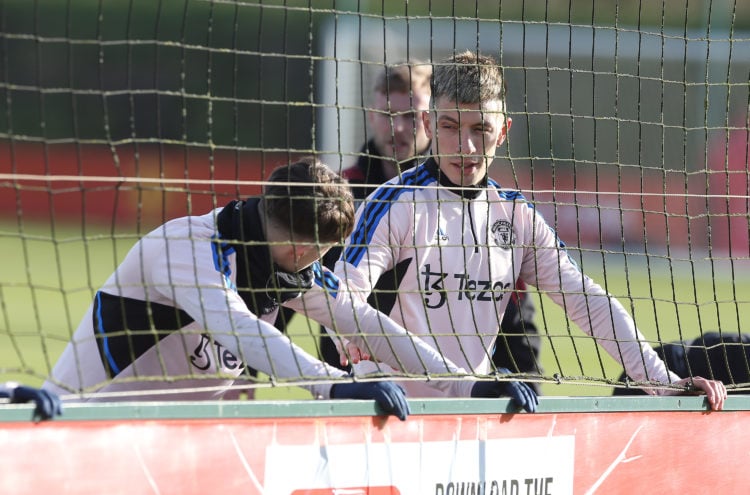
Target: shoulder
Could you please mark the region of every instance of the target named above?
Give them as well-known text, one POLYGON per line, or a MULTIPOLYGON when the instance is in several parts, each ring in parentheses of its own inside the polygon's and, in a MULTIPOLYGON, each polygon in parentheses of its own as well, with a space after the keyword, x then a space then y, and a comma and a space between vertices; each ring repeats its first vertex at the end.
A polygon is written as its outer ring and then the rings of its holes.
POLYGON ((491 201, 497 201, 501 203, 505 203, 512 202, 515 208, 521 208, 529 210, 531 212, 537 213, 534 204, 528 199, 524 195, 520 190, 504 188, 492 179, 490 179, 488 183, 488 196, 491 201))
POLYGON ((384 184, 383 187, 394 189, 400 188, 410 190, 416 190, 424 188, 431 185, 436 185, 438 182, 437 178, 423 163, 413 168, 403 171, 400 176, 395 177, 384 184))
POLYGON ((502 187, 498 182, 490 178, 488 181, 488 191, 502 199, 507 200, 516 200, 528 203, 527 199, 524 197, 523 193, 519 190, 507 188, 502 187))
POLYGON ((142 237, 141 241, 167 243, 174 244, 181 241, 190 241, 199 240, 212 237, 216 232, 216 216, 221 209, 199 216, 189 216, 179 217, 168 221, 142 237))
POLYGON ((389 208, 398 203, 406 203, 413 204, 415 198, 423 197, 422 195, 428 194, 434 192, 434 188, 429 188, 430 184, 435 184, 436 180, 430 175, 425 173, 418 167, 404 172, 399 177, 395 177, 377 187, 367 198, 366 203, 370 204, 372 208, 385 209, 389 208))

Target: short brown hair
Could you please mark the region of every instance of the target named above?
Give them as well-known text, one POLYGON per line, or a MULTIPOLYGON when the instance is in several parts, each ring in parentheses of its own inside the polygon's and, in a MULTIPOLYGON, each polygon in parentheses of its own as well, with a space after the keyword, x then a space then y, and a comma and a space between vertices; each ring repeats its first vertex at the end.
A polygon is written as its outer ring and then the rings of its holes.
POLYGON ((430 79, 432 72, 431 66, 425 63, 413 62, 388 65, 379 73, 375 80, 374 91, 385 95, 392 93, 409 93, 416 90, 429 89, 430 79))
POLYGON ((432 99, 433 105, 438 98, 443 97, 458 104, 475 104, 496 101, 503 102, 503 109, 505 105, 505 85, 502 70, 494 58, 466 51, 455 55, 435 65, 431 83, 432 99))
POLYGON ((340 242, 353 231, 354 221, 354 207, 353 196, 347 182, 328 167, 314 157, 303 157, 299 161, 278 168, 272 172, 264 189, 265 212, 270 220, 280 227, 289 229, 290 235, 296 235, 323 243, 340 242))

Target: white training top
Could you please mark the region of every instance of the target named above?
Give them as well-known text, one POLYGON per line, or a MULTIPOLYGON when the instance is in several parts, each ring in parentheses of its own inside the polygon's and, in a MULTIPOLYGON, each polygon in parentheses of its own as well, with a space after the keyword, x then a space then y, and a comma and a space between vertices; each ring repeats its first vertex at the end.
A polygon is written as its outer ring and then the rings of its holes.
MULTIPOLYGON (((422 338, 458 366, 474 373, 485 374, 491 370, 491 352, 515 281, 519 278, 543 291, 566 310, 569 317, 622 365, 632 379, 668 383, 680 378, 668 371, 654 350, 647 344, 624 307, 582 272, 566 251, 554 232, 531 204, 519 192, 502 190, 496 182, 490 180, 488 188, 467 190, 439 185, 436 162, 429 161, 403 173, 374 191, 358 210, 356 226, 334 271, 364 300, 385 273, 399 272, 398 282, 386 289, 396 292, 394 305, 388 313, 395 321, 422 338), (477 195, 471 199, 465 198, 467 194, 477 195)), ((442 396, 441 391, 418 382, 404 382, 404 386, 410 397, 442 396)), ((376 358, 397 369, 406 369, 402 364, 373 352, 376 358)))
MULTIPOLYGON (((306 379, 340 377, 345 373, 323 363, 295 345, 273 326, 277 311, 258 317, 250 311, 235 289, 236 269, 236 253, 224 255, 230 270, 221 270, 217 249, 215 220, 220 208, 206 215, 175 219, 156 229, 137 242, 120 265, 104 284, 43 387, 62 395, 73 392, 97 392, 90 400, 118 400, 116 396, 103 395, 112 392, 139 391, 139 395, 129 394, 119 399, 193 400, 219 398, 242 371, 245 363, 262 372, 279 378, 306 379), (158 335, 145 335, 151 339, 145 344, 137 341, 126 349, 113 349, 117 335, 104 336, 95 326, 94 309, 105 307, 105 297, 118 296, 135 305, 148 305, 149 319, 173 318, 179 309, 193 322, 158 335)), ((313 384, 305 387, 315 396, 328 397, 331 384, 313 384)))

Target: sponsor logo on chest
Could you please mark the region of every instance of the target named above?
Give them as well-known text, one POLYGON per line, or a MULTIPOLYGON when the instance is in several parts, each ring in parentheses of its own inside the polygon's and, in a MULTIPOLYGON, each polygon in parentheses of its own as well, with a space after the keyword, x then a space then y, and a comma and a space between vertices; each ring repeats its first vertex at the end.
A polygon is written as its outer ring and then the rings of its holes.
POLYGON ((428 263, 423 268, 421 272, 424 290, 424 302, 426 307, 433 309, 440 308, 446 304, 449 293, 455 295, 457 301, 499 302, 512 287, 512 283, 501 280, 490 280, 476 279, 465 273, 448 273, 433 269, 432 265, 428 263))

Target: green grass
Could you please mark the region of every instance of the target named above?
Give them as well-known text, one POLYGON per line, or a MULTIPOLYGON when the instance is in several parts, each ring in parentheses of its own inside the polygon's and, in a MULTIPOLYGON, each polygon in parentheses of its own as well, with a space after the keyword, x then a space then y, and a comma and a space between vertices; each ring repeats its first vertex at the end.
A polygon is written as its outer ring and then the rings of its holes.
MULTIPOLYGON (((22 230, 17 223, 0 222, 0 251, 5 254, 0 279, 0 381, 17 380, 33 385, 41 384, 79 322, 97 288, 109 275, 138 237, 135 232, 118 232, 116 239, 105 229, 88 226, 85 233, 80 226, 35 224, 24 224, 22 230)), ((732 275, 744 272, 747 265, 684 257, 628 256, 626 264, 623 256, 589 253, 580 264, 585 272, 603 285, 634 314, 641 330, 649 341, 656 342, 695 337, 702 331, 721 330, 736 333, 750 316, 750 280, 732 275)), ((546 330, 541 360, 547 377, 557 373, 564 377, 616 378, 620 371, 619 365, 565 318, 561 309, 545 296, 535 295, 537 302, 536 324, 546 330)), ((567 378, 562 384, 546 383, 542 386, 544 395, 609 395, 612 389, 590 384, 568 383, 567 378)), ((315 355, 318 326, 302 317, 295 317, 288 331, 295 342, 315 355)), ((299 387, 259 388, 255 397, 262 399, 309 399, 309 393, 299 387)))
MULTIPOLYGON (((721 261, 695 257, 691 260, 682 255, 674 255, 670 258, 629 254, 626 264, 624 255, 587 254, 580 264, 585 273, 602 285, 630 311, 646 339, 654 345, 675 340, 694 338, 707 331, 739 332, 750 314, 749 280, 736 277, 747 269, 747 261, 721 261)), ((542 358, 547 374, 559 373, 567 377, 582 376, 616 379, 622 371, 622 367, 606 354, 576 327, 566 319, 562 309, 547 298, 537 296, 539 312, 536 320, 538 327, 546 329, 548 335, 542 358)), ((543 387, 544 394, 554 395, 594 395, 609 394, 611 389, 584 385, 558 385, 550 383, 543 387)))

